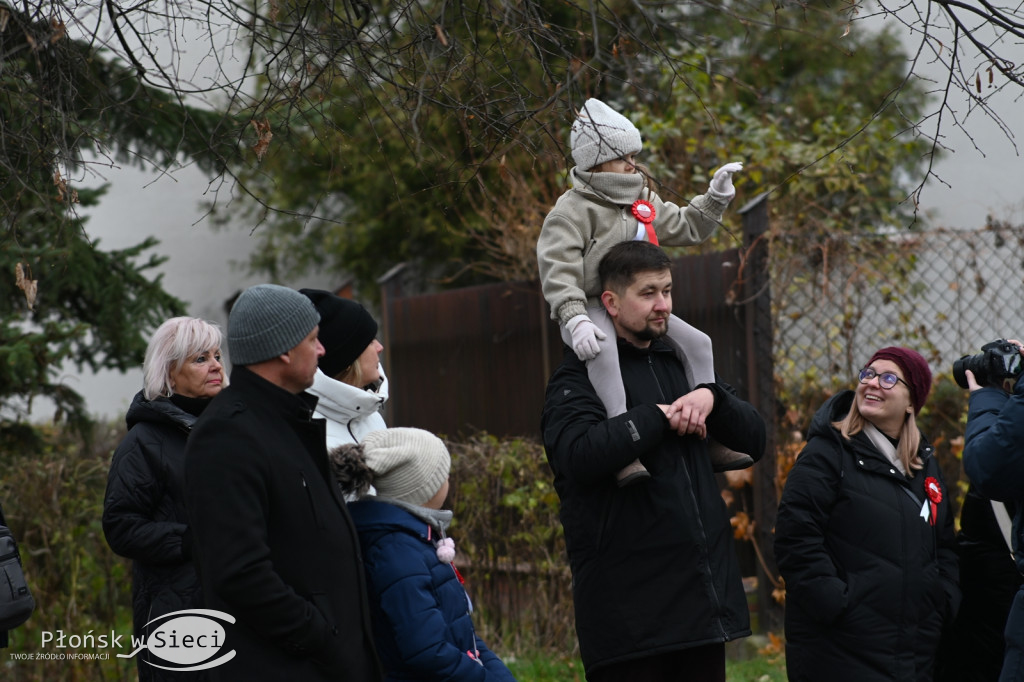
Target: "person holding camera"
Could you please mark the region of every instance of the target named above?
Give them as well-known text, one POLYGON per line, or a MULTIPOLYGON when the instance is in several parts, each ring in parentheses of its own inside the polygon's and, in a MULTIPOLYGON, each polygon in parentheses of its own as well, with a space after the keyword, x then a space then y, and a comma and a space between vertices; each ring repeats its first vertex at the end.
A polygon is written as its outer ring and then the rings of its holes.
POLYGON ((931 682, 940 636, 959 606, 958 572, 953 519, 948 492, 931 447, 915 423, 931 389, 931 372, 923 356, 904 347, 886 347, 875 352, 859 372, 857 389, 841 391, 826 401, 813 417, 805 445, 787 478, 781 498, 775 530, 775 555, 787 589, 785 623, 787 671, 793 682, 853 682, 889 680, 895 682, 931 682))
MULTIPOLYGON (((958 384, 970 390, 968 417, 965 435, 963 462, 968 478, 981 495, 993 500, 1017 503, 1013 526, 1012 542, 1018 571, 1024 571, 1021 534, 1024 529, 1021 502, 1024 498, 1024 383, 1019 380, 1024 370, 1024 350, 1020 341, 1001 339, 982 346, 982 354, 962 358, 954 364, 954 375, 958 384)), ((1005 653, 999 682, 1024 681, 1024 587, 1014 596, 1004 630, 1005 653)))
POLYGON ((997 682, 1001 673, 1005 651, 1003 633, 1009 611, 1018 590, 1024 582, 1024 578, 1018 570, 1011 549, 1011 520, 1015 512, 1014 504, 987 499, 971 483, 961 505, 957 548, 960 572, 961 605, 955 620, 944 634, 936 667, 935 682, 997 682))

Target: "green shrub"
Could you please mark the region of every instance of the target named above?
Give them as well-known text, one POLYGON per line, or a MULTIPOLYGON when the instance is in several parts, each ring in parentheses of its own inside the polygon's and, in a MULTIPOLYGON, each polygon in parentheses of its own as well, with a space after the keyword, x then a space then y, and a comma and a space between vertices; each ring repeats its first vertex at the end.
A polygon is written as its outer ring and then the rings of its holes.
POLYGON ((458 443, 448 443, 452 454, 451 490, 447 501, 455 516, 451 533, 458 549, 457 562, 466 579, 466 586, 475 604, 474 620, 483 639, 501 655, 514 651, 549 651, 560 656, 578 654, 575 637, 570 579, 562 529, 558 516, 558 499, 541 444, 523 439, 501 440, 487 434, 478 434, 458 443))
POLYGON ((10 649, 0 655, 0 677, 11 682, 110 680, 135 679, 135 660, 116 658, 116 653, 129 653, 131 625, 130 562, 114 555, 105 541, 101 526, 102 508, 109 460, 124 431, 112 426, 98 428, 91 443, 65 430, 45 426, 37 428, 35 439, 0 440, 0 496, 7 521, 20 545, 25 573, 38 606, 26 624, 10 632, 10 649), (57 635, 62 631, 66 637, 104 634, 108 639, 112 630, 123 637, 121 649, 55 647, 57 635), (44 656, 107 652, 107 659, 77 660, 16 660, 12 655, 44 656), (55 639, 43 646, 43 632, 51 633, 55 639))

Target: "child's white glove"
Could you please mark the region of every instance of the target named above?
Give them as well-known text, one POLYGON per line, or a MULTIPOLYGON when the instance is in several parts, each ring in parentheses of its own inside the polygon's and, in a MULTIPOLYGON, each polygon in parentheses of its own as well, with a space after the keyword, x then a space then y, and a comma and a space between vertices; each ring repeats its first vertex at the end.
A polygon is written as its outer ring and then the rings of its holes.
POLYGON ((735 196, 735 189, 732 182, 732 174, 741 170, 744 165, 740 162, 731 162, 724 165, 715 172, 710 183, 710 192, 714 198, 723 201, 731 201, 735 196))
POLYGON ((600 348, 597 341, 606 339, 606 334, 596 327, 587 315, 581 314, 570 319, 567 323, 567 327, 570 331, 573 348, 578 358, 582 361, 591 360, 599 354, 600 348))

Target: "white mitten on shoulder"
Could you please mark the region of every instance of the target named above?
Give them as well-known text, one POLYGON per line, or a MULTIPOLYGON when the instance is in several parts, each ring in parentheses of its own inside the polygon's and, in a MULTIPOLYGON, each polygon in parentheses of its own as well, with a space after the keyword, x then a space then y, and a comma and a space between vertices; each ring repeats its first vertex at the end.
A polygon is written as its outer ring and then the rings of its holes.
POLYGON ((581 314, 570 319, 566 325, 571 335, 573 348, 578 358, 582 361, 593 359, 600 353, 600 347, 597 341, 606 339, 606 334, 596 327, 587 315, 581 314))

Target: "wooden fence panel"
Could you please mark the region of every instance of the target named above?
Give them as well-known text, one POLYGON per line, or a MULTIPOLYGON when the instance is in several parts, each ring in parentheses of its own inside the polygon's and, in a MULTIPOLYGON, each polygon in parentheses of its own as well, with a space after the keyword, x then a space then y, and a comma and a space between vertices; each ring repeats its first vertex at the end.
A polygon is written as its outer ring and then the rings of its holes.
POLYGON ((478 286, 432 294, 385 300, 384 313, 387 319, 388 372, 391 384, 389 423, 423 428, 452 437, 482 430, 501 436, 538 436, 544 387, 551 368, 560 361, 561 345, 554 322, 547 318, 547 310, 536 283, 514 282, 478 286))

